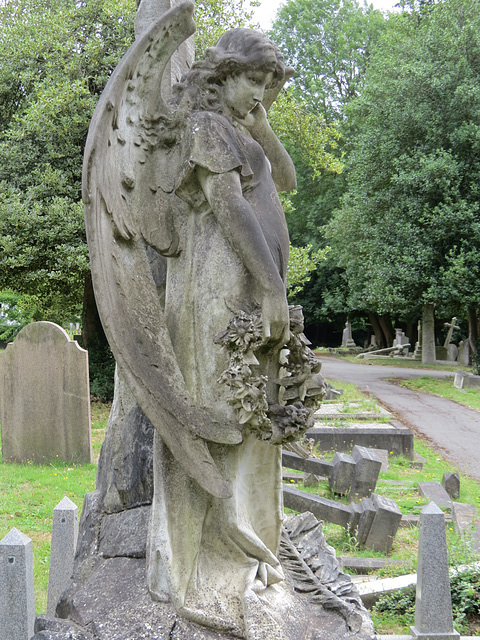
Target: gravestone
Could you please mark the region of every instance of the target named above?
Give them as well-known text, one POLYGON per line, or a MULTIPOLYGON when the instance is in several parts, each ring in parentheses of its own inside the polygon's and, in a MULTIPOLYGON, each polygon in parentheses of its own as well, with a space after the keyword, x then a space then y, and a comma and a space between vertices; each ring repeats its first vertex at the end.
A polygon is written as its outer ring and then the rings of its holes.
POLYGON ((391 499, 377 494, 372 494, 372 501, 375 511, 375 515, 366 539, 364 544, 367 548, 387 554, 390 553, 393 542, 401 521, 402 517, 401 511, 395 501, 391 499))
POLYGON ((368 449, 364 447, 356 445, 352 452, 352 457, 355 463, 355 476, 351 488, 349 496, 350 499, 356 501, 365 497, 370 497, 375 489, 382 463, 377 457, 373 449, 368 449))
POLYGON ((458 500, 460 493, 460 477, 458 473, 451 472, 447 472, 443 474, 442 485, 452 500, 458 500))
POLYGON ((460 365, 466 366, 470 366, 471 356, 471 350, 469 341, 468 339, 459 343, 458 354, 458 361, 460 365))
POLYGON ((50 322, 37 322, 28 325, 21 330, 15 339, 0 356, 0 396, 3 460, 7 462, 28 462, 43 463, 56 460, 65 462, 90 463, 92 458, 88 364, 88 353, 71 340, 62 328, 50 322))
POLYGON ((422 638, 426 640, 455 640, 461 636, 453 630, 452 606, 450 586, 444 515, 440 508, 433 502, 422 509, 420 517, 418 564, 417 565, 417 584, 415 614, 415 625, 411 628, 412 638, 422 638))
POLYGON ((33 564, 32 541, 25 535, 14 527, 0 542, 0 634, 1 640, 29 640, 33 634, 35 615, 35 606, 33 564))
POLYGON ((342 348, 355 348, 356 345, 353 339, 352 332, 351 323, 347 320, 345 324, 345 329, 343 330, 342 341, 342 348))

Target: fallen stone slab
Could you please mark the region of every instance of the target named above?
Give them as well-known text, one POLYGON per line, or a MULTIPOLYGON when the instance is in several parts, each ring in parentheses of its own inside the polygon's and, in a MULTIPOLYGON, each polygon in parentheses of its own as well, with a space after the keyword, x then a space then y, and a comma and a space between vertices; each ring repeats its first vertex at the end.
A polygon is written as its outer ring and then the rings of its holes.
POLYGON ((290 482, 294 483, 299 482, 304 482, 306 476, 307 475, 303 473, 287 472, 283 472, 282 474, 282 478, 283 482, 290 482))
POLYGON ((333 468, 332 462, 326 461, 311 457, 307 458, 304 458, 292 452, 282 450, 282 464, 284 467, 293 469, 316 475, 325 476, 329 477, 333 468))
POLYGON ((418 489, 421 496, 436 503, 439 508, 443 509, 452 510, 452 502, 450 497, 440 482, 436 481, 430 482, 418 482, 418 489))
POLYGON ((345 570, 354 570, 358 573, 368 574, 370 572, 378 570, 388 566, 406 566, 408 562, 398 559, 393 559, 354 557, 339 556, 338 559, 345 570))
POLYGON ((370 497, 375 489, 382 463, 377 457, 373 449, 369 449, 361 446, 356 445, 352 452, 352 457, 355 463, 355 473, 354 480, 352 484, 349 496, 351 500, 357 501, 366 497, 370 497))
POLYGON ((460 390, 468 388, 480 388, 480 376, 468 373, 462 370, 455 371, 454 387, 460 390))
POLYGON ((357 589, 364 604, 367 608, 371 608, 379 598, 393 593, 403 589, 414 588, 417 582, 417 574, 408 574, 408 575, 392 578, 387 578, 356 584, 357 589))
POLYGON ((347 528, 351 515, 351 509, 347 506, 300 490, 284 484, 283 489, 284 506, 298 512, 304 512, 309 511, 315 515, 317 519, 322 520, 347 528))

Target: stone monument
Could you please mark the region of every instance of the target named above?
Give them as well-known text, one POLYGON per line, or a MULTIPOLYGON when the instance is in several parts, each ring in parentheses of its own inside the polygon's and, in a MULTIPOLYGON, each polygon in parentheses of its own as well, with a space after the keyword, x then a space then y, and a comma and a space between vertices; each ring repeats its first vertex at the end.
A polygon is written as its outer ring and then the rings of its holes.
POLYGON ((54 620, 52 638, 68 638, 69 623, 80 625, 86 638, 162 638, 179 639, 314 640, 373 636, 373 627, 351 583, 339 590, 343 598, 336 595, 340 573, 330 555, 327 585, 315 574, 301 550, 311 558, 319 555, 322 537, 320 523, 283 528, 281 444, 299 440, 310 426, 324 387, 319 363, 306 345, 301 308, 287 306, 285 284, 289 240, 278 192, 296 185, 293 163, 268 124, 266 112, 290 74, 277 47, 265 35, 249 29, 230 30, 174 85, 171 99, 166 101, 159 90, 170 57, 194 31, 192 3, 183 1, 141 33, 117 68, 97 105, 86 144, 83 193, 92 270, 100 315, 118 366, 117 396, 99 466, 97 491, 85 498, 74 576, 56 611, 64 626, 54 620))
POLYGON ((2 428, 2 448, 3 460, 7 462, 32 462, 41 463, 56 461, 90 463, 92 458, 88 364, 88 353, 67 335, 64 329, 51 322, 35 322, 24 327, 14 340, 0 356, 0 416, 2 428))

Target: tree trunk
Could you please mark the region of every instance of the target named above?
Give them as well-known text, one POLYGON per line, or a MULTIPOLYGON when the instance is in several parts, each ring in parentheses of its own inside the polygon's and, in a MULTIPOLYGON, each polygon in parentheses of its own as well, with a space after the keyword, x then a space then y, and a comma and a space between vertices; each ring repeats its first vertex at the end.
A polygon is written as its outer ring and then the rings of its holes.
POLYGON ((372 326, 375 336, 378 348, 383 348, 386 346, 383 332, 378 318, 376 314, 372 312, 368 312, 369 321, 372 326))
POLYGON ((422 308, 422 363, 427 364, 432 364, 436 362, 435 345, 435 323, 434 304, 424 304, 422 308))
POLYGON ((479 321, 476 307, 470 305, 468 309, 469 323, 469 334, 468 338, 470 346, 471 352, 475 351, 476 345, 476 341, 478 340, 479 330, 479 326, 478 328, 479 321))
POLYGON ((379 316, 379 320, 384 336, 386 347, 389 347, 393 345, 394 335, 394 331, 390 316, 387 314, 379 316))

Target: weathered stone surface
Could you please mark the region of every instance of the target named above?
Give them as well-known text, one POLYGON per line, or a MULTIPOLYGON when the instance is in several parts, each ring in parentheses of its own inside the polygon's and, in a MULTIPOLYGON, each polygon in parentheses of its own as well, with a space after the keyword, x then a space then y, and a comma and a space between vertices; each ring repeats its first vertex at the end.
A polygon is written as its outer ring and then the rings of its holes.
POLYGON ((459 638, 459 634, 453 630, 452 608, 444 516, 443 511, 432 501, 431 503, 422 509, 419 533, 419 548, 417 570, 417 585, 415 615, 415 624, 411 630, 413 638, 422 638, 426 640, 452 640, 459 638))
POLYGON ((338 558, 343 568, 349 570, 354 569, 356 573, 366 574, 388 566, 397 566, 401 567, 408 564, 408 563, 399 559, 387 558, 375 558, 353 557, 342 556, 338 558))
POLYGON ((358 506, 359 514, 359 518, 357 534, 357 542, 359 546, 365 546, 369 534, 376 515, 376 509, 372 499, 366 498, 361 501, 358 506))
POLYGON ((54 616, 57 604, 61 595, 67 587, 73 572, 74 560, 78 536, 78 507, 68 497, 64 497, 54 509, 53 517, 48 586, 47 611, 48 616, 54 616))
POLYGON ((375 489, 382 463, 377 457, 374 450, 356 445, 353 450, 352 457, 355 462, 355 475, 349 495, 350 499, 356 501, 363 498, 370 497, 375 489))
POLYGON ((294 453, 283 450, 282 453, 282 463, 284 467, 290 468, 317 475, 329 477, 332 472, 333 466, 331 462, 325 461, 315 458, 303 458, 294 453))
POLYGON ((107 558, 111 557, 124 556, 134 558, 145 558, 148 526, 148 522, 150 514, 150 506, 145 506, 113 514, 109 514, 103 519, 100 532, 99 547, 99 554, 107 558))
POLYGON ((386 554, 390 553, 393 542, 401 521, 402 517, 401 511, 395 501, 377 494, 372 494, 372 500, 375 511, 375 515, 365 542, 366 547, 386 554))
POLYGON ((333 468, 329 480, 329 485, 333 492, 338 494, 345 495, 350 491, 355 478, 356 466, 355 460, 349 454, 336 452, 332 462, 333 468))
POLYGON ((381 467, 380 472, 384 472, 388 471, 389 463, 389 451, 385 449, 374 448, 366 448, 369 452, 377 457, 381 462, 381 467))
POLYGON ((420 495, 434 502, 441 508, 451 511, 452 507, 452 502, 450 497, 440 482, 436 481, 430 482, 418 482, 418 488, 420 495))
POLYGON ((7 462, 25 462, 30 461, 41 463, 57 460, 69 462, 90 463, 92 459, 88 365, 88 353, 71 340, 62 328, 50 322, 37 322, 28 325, 22 329, 15 339, 0 356, 0 401, 2 432, 2 446, 3 460, 7 462))
POLYGON ((34 628, 35 606, 32 542, 33 541, 14 527, 0 542, 0 627, 2 640, 30 640, 34 628))
POLYGON ((347 528, 351 515, 351 509, 344 505, 300 490, 290 486, 284 486, 283 490, 284 502, 284 506, 295 511, 304 512, 310 511, 320 520, 324 520, 347 528))
MULTIPOLYGON (((114 558, 105 560, 98 560, 78 585, 74 585, 59 608, 58 614, 69 617, 68 622, 57 619, 49 620, 42 617, 37 621, 37 628, 52 630, 47 640, 89 640, 93 637, 97 640, 228 640, 234 637, 227 632, 219 633, 205 627, 201 627, 180 617, 169 602, 153 602, 147 590, 145 580, 145 563, 144 559, 114 558)), ((334 592, 341 583, 344 592, 349 587, 351 602, 344 611, 358 616, 360 625, 365 619, 366 628, 352 633, 337 611, 328 611, 298 593, 292 602, 294 585, 288 577, 284 595, 289 603, 287 616, 284 604, 278 601, 280 619, 276 619, 284 635, 272 636, 271 619, 267 616, 258 619, 258 625, 252 638, 260 640, 270 640, 277 637, 343 640, 349 638, 364 640, 371 638, 373 629, 368 626, 368 617, 358 604, 353 608, 351 603, 359 600, 357 591, 345 578, 338 569, 333 573, 331 567, 328 574, 332 582, 331 605, 335 600, 334 592)), ((318 565, 319 551, 313 544, 313 530, 301 546, 305 551, 305 561, 313 554, 312 558, 318 565)), ((318 570, 321 574, 326 568, 319 565, 318 570)), ((41 640, 45 636, 37 635, 33 640, 41 640)))
POLYGON ((460 493, 460 478, 459 473, 448 472, 443 474, 442 485, 452 500, 458 500, 460 493))

